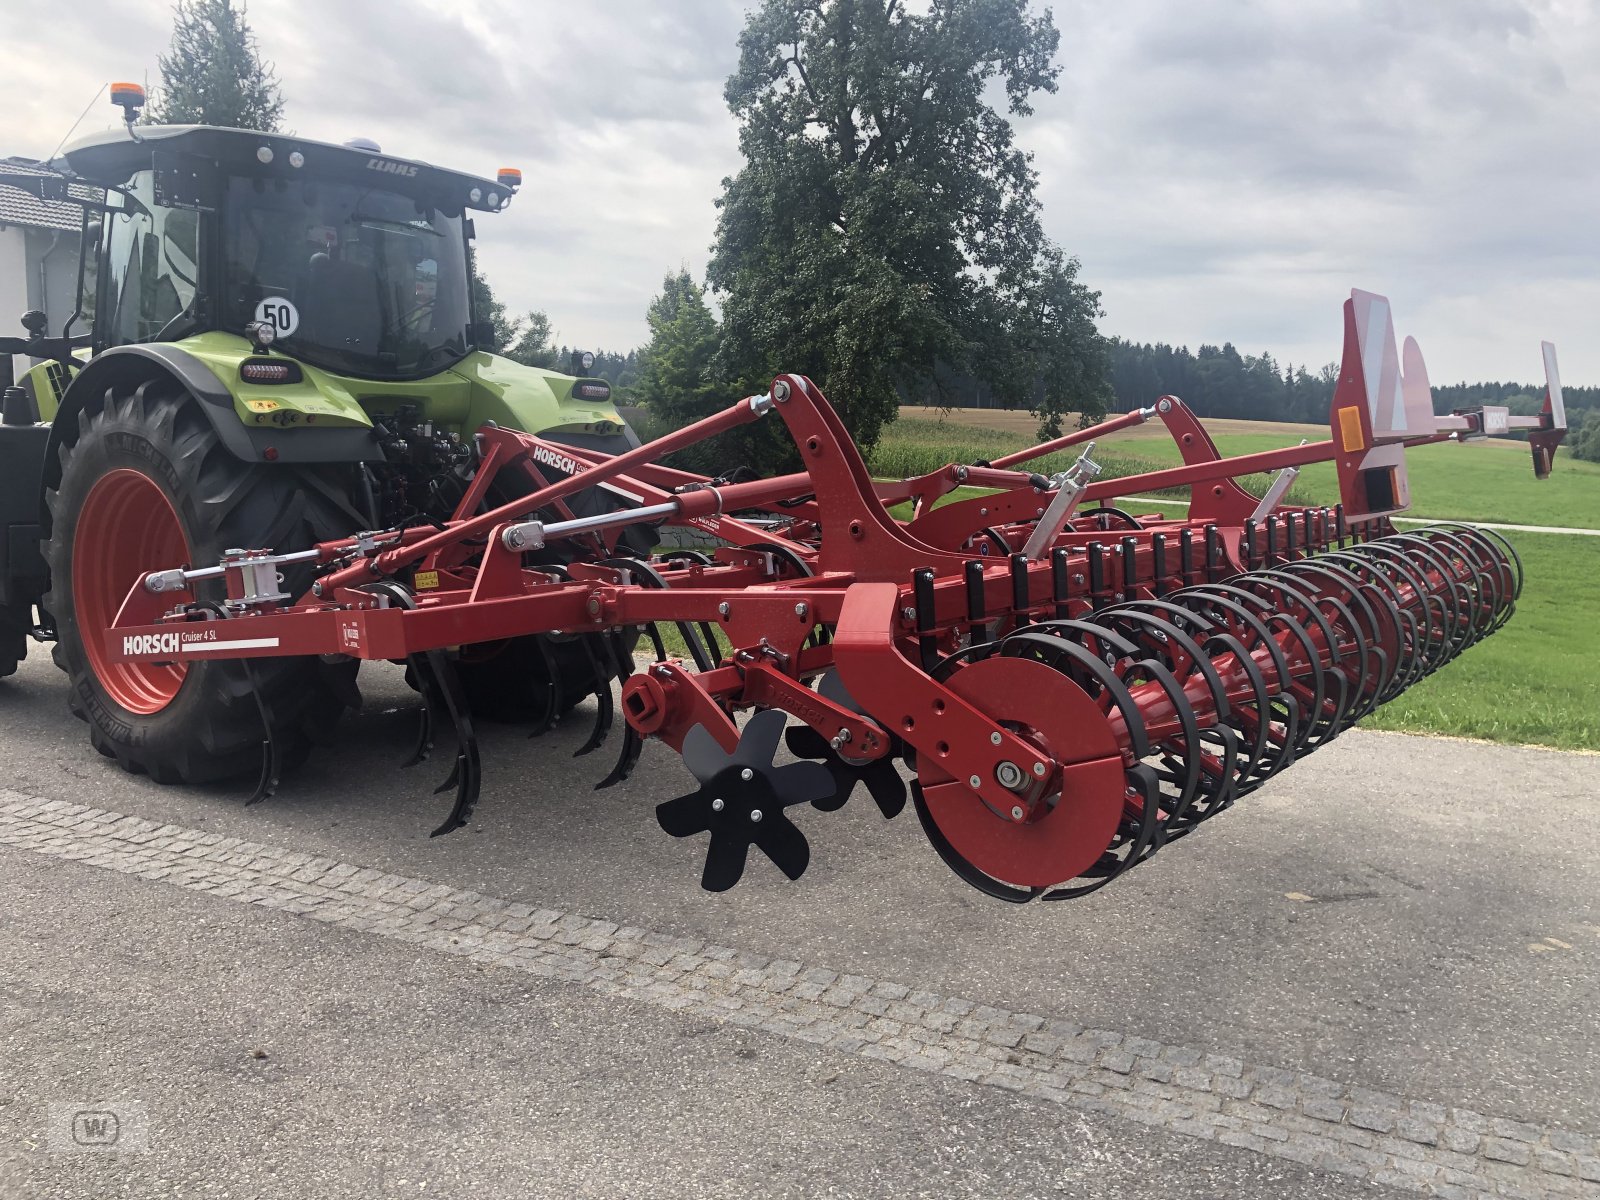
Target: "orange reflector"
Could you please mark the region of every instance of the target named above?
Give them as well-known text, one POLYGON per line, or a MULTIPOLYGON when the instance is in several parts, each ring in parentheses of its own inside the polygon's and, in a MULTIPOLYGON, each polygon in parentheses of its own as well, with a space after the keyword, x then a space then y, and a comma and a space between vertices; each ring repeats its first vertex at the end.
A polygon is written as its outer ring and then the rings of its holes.
POLYGON ((1346 407, 1339 410, 1339 425, 1343 452, 1351 453, 1365 449, 1365 444, 1359 408, 1353 407, 1346 407))

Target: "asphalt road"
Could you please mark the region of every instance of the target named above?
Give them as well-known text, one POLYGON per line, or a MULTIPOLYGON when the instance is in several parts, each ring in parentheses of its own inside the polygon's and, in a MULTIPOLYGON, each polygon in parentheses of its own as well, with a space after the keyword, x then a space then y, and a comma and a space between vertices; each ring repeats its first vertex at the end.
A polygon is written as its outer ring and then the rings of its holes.
MULTIPOLYGON (((536 741, 507 726, 485 729, 486 792, 470 829, 429 840, 445 804, 430 793, 445 763, 398 771, 413 734, 413 699, 392 669, 363 675, 368 706, 269 803, 245 811, 241 789, 165 789, 123 774, 90 750, 81 725, 65 713, 62 680, 41 656, 0 686, 4 787, 441 882, 475 892, 715 942, 1407 1096, 1590 1134, 1600 1133, 1600 835, 1591 815, 1600 790, 1600 757, 1352 732, 1122 881, 1084 901, 1013 909, 973 893, 943 868, 909 815, 887 824, 861 799, 835 814, 803 813, 814 865, 797 885, 757 858, 737 889, 717 897, 697 889, 700 847, 661 834, 651 808, 691 786, 673 754, 652 745, 629 785, 596 794, 611 748, 575 762, 586 713, 536 741)), ((1354 1179, 1009 1093, 806 1045, 107 872, 2 849, 0 872, 0 1195, 815 1195, 1349 1196, 1390 1194, 1354 1179), (38 1106, 89 1092, 144 1100, 152 1111, 152 1154, 138 1158, 47 1155, 38 1143, 38 1106)))

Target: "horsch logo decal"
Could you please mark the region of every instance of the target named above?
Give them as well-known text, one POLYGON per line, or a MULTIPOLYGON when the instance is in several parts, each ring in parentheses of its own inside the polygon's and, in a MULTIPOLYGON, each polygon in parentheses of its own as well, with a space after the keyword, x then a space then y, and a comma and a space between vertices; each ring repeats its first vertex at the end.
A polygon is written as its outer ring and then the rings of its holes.
POLYGON ((180 646, 180 637, 178 633, 127 635, 123 637, 123 651, 125 655, 133 656, 138 655, 177 654, 180 646))
POLYGON ((577 461, 570 457, 559 453, 542 446, 536 446, 533 452, 533 457, 535 461, 551 467, 568 475, 574 475, 584 469, 577 461))

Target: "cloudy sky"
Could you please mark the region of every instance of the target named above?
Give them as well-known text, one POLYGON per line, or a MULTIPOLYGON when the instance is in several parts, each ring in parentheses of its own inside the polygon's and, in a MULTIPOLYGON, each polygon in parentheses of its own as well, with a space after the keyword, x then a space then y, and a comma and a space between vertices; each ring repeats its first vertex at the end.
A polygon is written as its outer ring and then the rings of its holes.
MULTIPOLYGON (((1317 365, 1339 356, 1341 301, 1355 285, 1390 295, 1400 333, 1418 337, 1435 381, 1540 377, 1539 339, 1556 340, 1567 382, 1600 385, 1600 5, 1593 0, 1241 0, 1057 0, 1063 84, 1019 130, 1037 158, 1047 230, 1083 263, 1083 279, 1103 293, 1105 332, 1190 345, 1231 340, 1244 351, 1317 365)), ((562 341, 622 349, 644 340, 643 310, 669 269, 703 271, 721 178, 738 167, 735 129, 720 98, 746 5, 742 0, 433 0, 251 0, 248 14, 282 81, 292 131, 333 142, 368 135, 392 152, 478 172, 520 165, 528 182, 513 209, 478 223, 488 277, 509 303, 549 311, 562 341)), ((2 154, 47 155, 105 80, 154 78, 170 32, 170 6, 145 0, 75 0, 9 12, 2 154)), ((101 99, 78 132, 108 126, 115 112, 101 99)))

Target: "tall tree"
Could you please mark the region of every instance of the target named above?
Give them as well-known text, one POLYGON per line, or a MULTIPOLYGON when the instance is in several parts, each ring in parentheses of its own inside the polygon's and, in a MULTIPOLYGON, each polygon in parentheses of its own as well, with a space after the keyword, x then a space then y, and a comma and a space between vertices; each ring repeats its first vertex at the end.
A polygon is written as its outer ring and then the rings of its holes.
POLYGON ((158 58, 162 81, 146 118, 157 124, 202 124, 274 132, 279 130, 284 104, 272 65, 261 58, 242 3, 237 9, 231 0, 178 0, 174 10, 174 27, 170 53, 158 58))
POLYGON ((740 63, 724 93, 739 126, 744 168, 725 182, 708 280, 721 302, 724 323, 717 370, 753 388, 781 368, 818 378, 860 442, 869 446, 896 410, 899 394, 956 374, 990 379, 998 399, 1052 413, 1069 407, 1101 412, 1109 395, 1107 348, 1094 328, 1099 297, 1075 280, 1076 265, 1047 242, 1040 224, 1031 156, 1016 146, 1010 116, 1028 115, 1033 94, 1056 89, 1058 35, 1049 14, 1033 17, 1025 0, 937 0, 909 7, 901 0, 764 0, 740 34, 740 63), (1004 92, 1007 113, 992 108, 987 97, 1004 92))
MULTIPOLYGON (((629 398, 648 410, 653 426, 676 429, 727 403, 726 389, 716 386, 712 369, 718 342, 718 325, 706 302, 704 291, 684 268, 664 278, 662 291, 650 304, 646 317, 652 337, 639 354, 638 376, 629 398)), ((758 430, 763 421, 679 454, 674 460, 677 465, 716 473, 726 465, 773 456, 777 445, 762 438, 779 432, 758 430)))

